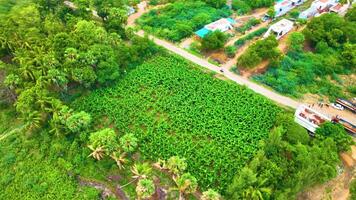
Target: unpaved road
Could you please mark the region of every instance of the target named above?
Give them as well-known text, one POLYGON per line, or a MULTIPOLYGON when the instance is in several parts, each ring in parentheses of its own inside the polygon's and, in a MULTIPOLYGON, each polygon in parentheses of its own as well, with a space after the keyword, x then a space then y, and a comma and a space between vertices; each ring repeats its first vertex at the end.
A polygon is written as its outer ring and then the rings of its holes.
MULTIPOLYGON (((209 62, 190 53, 178 47, 171 43, 157 38, 153 36, 149 35, 149 38, 158 45, 174 53, 179 55, 192 62, 200 66, 220 74, 233 81, 241 85, 244 85, 256 92, 282 105, 296 109, 301 103, 290 98, 279 94, 263 87, 251 81, 233 73, 229 71, 221 72, 220 71, 221 68, 213 64, 209 63, 209 62)), ((146 34, 141 30, 136 33, 137 35, 142 37, 146 34)))

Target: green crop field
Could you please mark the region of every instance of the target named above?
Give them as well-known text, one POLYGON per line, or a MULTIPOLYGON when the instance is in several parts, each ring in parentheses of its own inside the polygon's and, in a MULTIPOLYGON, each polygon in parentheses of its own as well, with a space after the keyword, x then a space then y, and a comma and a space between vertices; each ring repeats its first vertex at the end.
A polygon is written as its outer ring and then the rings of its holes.
POLYGON ((108 117, 116 126, 120 134, 133 133, 140 139, 139 148, 143 156, 154 161, 160 158, 166 159, 175 154, 187 158, 189 171, 199 179, 201 188, 214 187, 223 192, 238 170, 245 165, 257 149, 258 141, 266 137, 275 120, 275 115, 280 109, 268 100, 243 87, 214 78, 209 74, 204 74, 194 65, 180 58, 172 56, 158 56, 153 58, 129 73, 116 87, 99 90, 74 102, 74 106, 79 110, 86 110, 99 119, 108 117))

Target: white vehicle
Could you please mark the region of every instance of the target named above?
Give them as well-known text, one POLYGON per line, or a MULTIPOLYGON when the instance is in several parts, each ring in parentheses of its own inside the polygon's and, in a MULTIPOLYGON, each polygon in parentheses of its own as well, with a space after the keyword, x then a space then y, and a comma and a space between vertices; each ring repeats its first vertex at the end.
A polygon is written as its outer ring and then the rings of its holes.
POLYGON ((340 110, 344 110, 344 107, 342 105, 335 103, 331 103, 330 105, 334 108, 340 110))

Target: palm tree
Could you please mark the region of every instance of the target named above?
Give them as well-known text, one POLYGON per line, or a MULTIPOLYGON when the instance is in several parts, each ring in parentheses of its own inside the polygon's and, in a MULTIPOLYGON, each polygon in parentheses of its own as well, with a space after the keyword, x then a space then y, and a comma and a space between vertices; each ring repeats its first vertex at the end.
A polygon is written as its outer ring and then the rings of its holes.
POLYGON ((201 197, 201 200, 219 200, 221 199, 221 195, 215 191, 211 189, 210 189, 206 191, 205 191, 201 197))
POLYGON ((184 158, 181 158, 177 156, 174 156, 170 158, 164 164, 163 168, 167 169, 172 173, 175 175, 179 175, 180 174, 186 169, 187 165, 187 164, 184 158))
POLYGON ((189 173, 186 173, 181 176, 177 178, 173 178, 177 186, 177 188, 173 188, 173 190, 178 190, 179 192, 179 200, 183 200, 185 199, 184 196, 186 194, 194 193, 196 190, 198 185, 197 183, 197 179, 189 173))
POLYGON ((142 163, 144 164, 138 163, 140 164, 135 164, 131 169, 131 171, 133 174, 132 178, 136 180, 143 179, 145 179, 151 174, 152 170, 152 169, 148 163, 142 163))
POLYGON ((94 158, 98 160, 100 160, 105 156, 105 152, 104 148, 100 147, 94 148, 93 146, 89 145, 88 148, 92 150, 92 152, 88 157, 92 156, 94 158))
POLYGON ((115 160, 116 163, 119 168, 120 169, 124 169, 124 167, 125 169, 124 164, 128 162, 128 160, 124 157, 126 157, 126 153, 115 152, 111 154, 110 157, 115 160))
POLYGON ((31 132, 35 129, 40 127, 41 121, 42 120, 41 115, 38 111, 31 111, 33 112, 28 112, 24 113, 24 115, 22 119, 24 123, 24 127, 27 131, 31 132))
POLYGON ((138 139, 133 135, 135 134, 125 134, 124 136, 120 138, 120 144, 123 150, 128 153, 133 152, 136 148, 138 144, 138 139))
POLYGON ((271 189, 267 187, 262 186, 266 183, 267 179, 261 180, 263 181, 258 180, 256 185, 254 186, 250 186, 244 191, 242 197, 243 195, 244 199, 257 200, 264 200, 264 197, 271 195, 271 189))
POLYGON ((152 180, 146 179, 141 179, 138 183, 136 187, 137 197, 138 195, 138 200, 150 198, 154 193, 155 191, 155 186, 152 180))

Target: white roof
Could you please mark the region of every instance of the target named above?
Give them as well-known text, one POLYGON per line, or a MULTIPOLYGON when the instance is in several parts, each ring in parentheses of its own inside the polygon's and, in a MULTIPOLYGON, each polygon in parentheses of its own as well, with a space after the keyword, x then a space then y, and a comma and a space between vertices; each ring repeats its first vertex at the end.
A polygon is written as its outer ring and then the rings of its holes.
POLYGON ((276 32, 280 32, 285 30, 287 29, 291 29, 293 26, 293 22, 289 20, 285 19, 284 19, 280 20, 280 21, 276 23, 271 26, 271 29, 276 32))
POLYGON ((222 30, 227 28, 225 27, 231 27, 231 23, 225 18, 222 18, 205 26, 206 29, 213 31, 218 30, 222 30))

